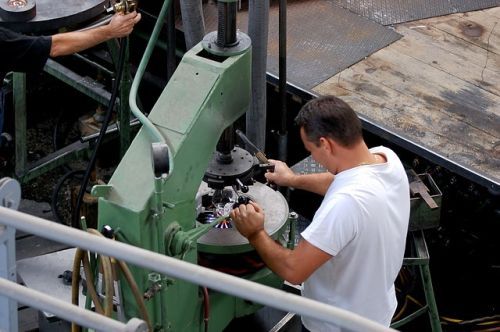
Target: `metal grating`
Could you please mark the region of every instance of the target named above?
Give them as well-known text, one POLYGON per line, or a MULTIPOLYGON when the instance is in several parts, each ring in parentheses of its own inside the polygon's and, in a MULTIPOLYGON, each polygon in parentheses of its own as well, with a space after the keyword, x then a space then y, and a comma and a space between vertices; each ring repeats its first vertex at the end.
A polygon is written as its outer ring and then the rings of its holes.
MULTIPOLYGON (((326 0, 311 0, 307 1, 289 0, 287 7, 287 81, 306 89, 310 90, 317 85, 380 49, 399 39, 401 35, 390 29, 335 5, 326 0)), ((268 72, 278 76, 279 68, 278 59, 279 41, 278 32, 278 5, 274 2, 270 9, 267 68, 268 72)), ((217 29, 215 10, 208 4, 204 7, 206 31, 212 31, 217 29)), ((248 32, 248 12, 238 12, 238 27, 241 31, 248 32)))
POLYGON ((455 13, 471 11, 489 8, 491 7, 500 6, 500 0, 400 0, 327 0, 340 6, 384 25, 388 25, 398 23, 451 14, 455 13))

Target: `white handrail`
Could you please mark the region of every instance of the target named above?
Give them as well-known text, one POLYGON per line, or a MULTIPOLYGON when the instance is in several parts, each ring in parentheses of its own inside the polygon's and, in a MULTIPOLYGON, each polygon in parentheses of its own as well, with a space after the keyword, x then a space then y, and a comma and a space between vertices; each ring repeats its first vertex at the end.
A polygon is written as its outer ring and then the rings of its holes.
POLYGON ((30 233, 49 239, 116 258, 169 276, 178 278, 225 293, 258 303, 338 325, 356 331, 379 332, 389 332, 394 330, 356 314, 352 312, 256 283, 153 252, 140 248, 89 234, 86 232, 62 225, 6 208, 0 207, 0 223, 30 233))
POLYGON ((100 331, 147 332, 147 324, 143 321, 133 317, 127 324, 121 322, 82 308, 47 295, 43 293, 17 284, 17 283, 0 278, 0 293, 10 298, 34 308, 54 314, 56 316, 96 330, 100 331))

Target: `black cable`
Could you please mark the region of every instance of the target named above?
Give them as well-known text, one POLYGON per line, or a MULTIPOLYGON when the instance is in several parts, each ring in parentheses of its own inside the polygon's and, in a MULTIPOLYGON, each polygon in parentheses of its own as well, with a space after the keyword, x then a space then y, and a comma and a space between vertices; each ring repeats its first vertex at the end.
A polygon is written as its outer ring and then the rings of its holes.
POLYGON ((92 155, 86 170, 78 195, 72 220, 71 226, 75 228, 80 228, 80 210, 83 199, 90 177, 92 170, 94 167, 96 162, 98 150, 102 142, 109 124, 116 100, 122 75, 124 65, 125 53, 126 52, 128 39, 126 38, 122 38, 120 44, 120 50, 118 62, 118 68, 116 78, 113 85, 112 93, 106 114, 92 155))
POLYGON ((71 170, 68 172, 60 178, 54 189, 52 193, 51 202, 51 207, 55 221, 61 224, 65 224, 63 221, 63 217, 60 213, 58 208, 58 204, 59 193, 63 185, 66 181, 68 179, 75 176, 80 173, 82 174, 86 171, 82 170, 71 170))

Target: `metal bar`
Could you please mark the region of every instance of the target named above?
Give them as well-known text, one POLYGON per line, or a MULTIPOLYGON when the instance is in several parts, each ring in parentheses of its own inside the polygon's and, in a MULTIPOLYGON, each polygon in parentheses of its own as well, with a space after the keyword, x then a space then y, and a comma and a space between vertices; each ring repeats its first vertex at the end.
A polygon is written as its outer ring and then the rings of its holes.
POLYGON ((270 328, 269 332, 277 332, 282 331, 282 329, 286 327, 289 323, 295 316, 295 314, 289 312, 271 329, 270 328))
MULTIPOLYGON (((131 138, 130 137, 130 107, 128 103, 124 102, 117 105, 119 122, 120 126, 119 128, 120 132, 120 156, 123 157, 128 149, 130 145, 131 138)), ((123 68, 122 78, 121 79, 119 89, 119 100, 127 100, 130 93, 131 86, 132 82, 130 67, 129 56, 129 47, 130 43, 123 40, 121 47, 126 47, 123 68)))
POLYGON ((440 318, 438 312, 437 305, 435 299, 430 272, 429 265, 427 264, 422 265, 420 270, 423 284, 424 291, 426 299, 427 305, 429 308, 428 312, 431 326, 433 332, 441 332, 442 330, 440 322, 440 318))
POLYGON ((356 331, 379 331, 384 332, 395 331, 376 322, 342 309, 263 285, 229 275, 170 257, 115 241, 95 236, 80 230, 61 225, 36 217, 12 210, 0 207, 0 223, 49 239, 75 246, 80 248, 110 256, 172 277, 181 279, 241 298, 280 309, 287 312, 293 312, 298 314, 338 325, 356 331))
POLYGON ((65 164, 70 161, 75 160, 83 156, 88 155, 89 149, 89 142, 84 143, 77 141, 42 158, 38 160, 34 163, 27 166, 28 170, 24 172, 20 177, 19 175, 19 180, 24 183, 29 181, 57 167, 65 164))
POLYGON ((78 53, 74 53, 72 56, 83 62, 84 62, 95 68, 99 71, 101 71, 105 73, 110 77, 113 78, 115 77, 115 73, 102 65, 94 61, 93 61, 86 57, 78 53))
POLYGON ((26 74, 15 72, 13 75, 13 91, 14 106, 15 128, 15 172, 17 176, 21 176, 26 172, 27 164, 27 146, 26 141, 27 135, 26 110, 26 74))
MULTIPOLYGON (((111 94, 103 88, 101 84, 96 84, 93 80, 81 76, 60 64, 53 60, 48 59, 46 64, 44 68, 44 71, 55 77, 70 86, 101 104, 108 105, 111 94)), ((117 105, 120 104, 119 100, 116 101, 117 105)))
POLYGON ((411 321, 420 316, 428 311, 428 307, 427 305, 421 308, 420 308, 416 311, 402 319, 395 322, 391 324, 391 328, 395 328, 396 329, 406 324, 411 321))
POLYGON ((61 300, 54 298, 43 293, 17 284, 17 283, 0 278, 0 293, 19 302, 40 310, 49 312, 54 315, 68 321, 100 331, 122 331, 126 332, 139 331, 147 331, 147 326, 145 322, 133 317, 127 324, 121 322, 79 307, 61 300))

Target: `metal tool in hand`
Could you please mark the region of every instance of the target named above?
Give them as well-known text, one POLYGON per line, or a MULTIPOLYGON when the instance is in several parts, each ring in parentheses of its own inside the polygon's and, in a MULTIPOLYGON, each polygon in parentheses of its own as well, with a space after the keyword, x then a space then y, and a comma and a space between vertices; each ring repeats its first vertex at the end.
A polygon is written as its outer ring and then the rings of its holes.
POLYGON ((137 6, 137 2, 134 0, 120 0, 107 9, 107 12, 110 13, 112 12, 119 13, 127 14, 132 12, 136 10, 137 6))
MULTIPOLYGON (((264 153, 249 140, 244 133, 237 129, 235 132, 241 139, 245 144, 248 151, 254 155, 259 161, 260 162, 259 167, 259 168, 263 169, 268 170, 273 173, 275 169, 275 165, 271 164, 264 153)), ((277 189, 275 184, 273 183, 268 183, 268 184, 271 188, 275 190, 277 189)))
POLYGON ((241 139, 245 144, 248 151, 255 155, 255 156, 259 161, 261 163, 265 164, 269 164, 269 162, 267 158, 264 153, 251 142, 240 130, 236 130, 236 133, 241 139))

